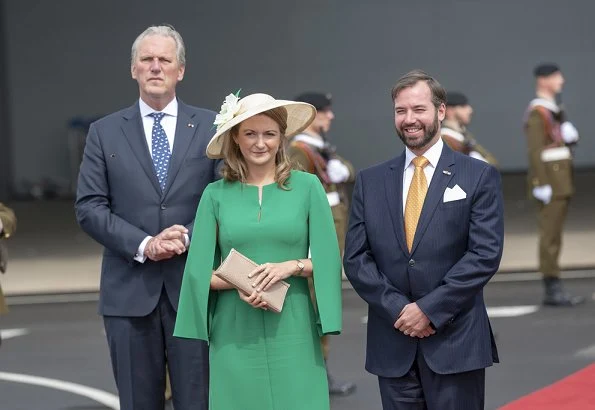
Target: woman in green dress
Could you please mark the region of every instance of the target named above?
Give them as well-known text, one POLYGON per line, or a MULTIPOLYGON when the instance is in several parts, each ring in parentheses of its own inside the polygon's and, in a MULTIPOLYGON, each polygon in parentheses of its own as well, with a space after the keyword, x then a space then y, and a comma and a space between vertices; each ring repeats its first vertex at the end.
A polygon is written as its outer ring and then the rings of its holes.
POLYGON ((338 334, 341 330, 341 261, 331 212, 323 187, 314 175, 292 170, 285 148, 287 138, 300 132, 313 120, 316 110, 309 104, 275 99, 265 94, 252 94, 240 100, 234 94, 227 97, 216 120, 217 131, 207 148, 209 158, 224 158, 223 179, 207 186, 200 200, 182 286, 174 336, 207 340, 210 348, 210 390, 209 409, 217 410, 326 410, 330 408, 326 372, 319 339, 322 334, 338 334), (254 293, 246 296, 212 274, 233 247, 260 265, 251 275, 254 279, 254 293), (282 312, 275 313, 260 299, 260 292, 281 280, 290 283, 282 312), (313 303, 308 290, 308 278, 312 278, 317 299, 313 303))

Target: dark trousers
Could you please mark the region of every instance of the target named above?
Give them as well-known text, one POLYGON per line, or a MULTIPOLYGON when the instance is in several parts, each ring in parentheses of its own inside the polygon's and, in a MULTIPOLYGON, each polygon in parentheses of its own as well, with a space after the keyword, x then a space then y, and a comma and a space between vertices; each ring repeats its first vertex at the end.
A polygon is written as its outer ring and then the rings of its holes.
POLYGON ((402 377, 394 378, 379 377, 379 385, 383 410, 483 410, 485 399, 485 369, 481 369, 462 373, 444 375, 435 373, 429 368, 422 355, 418 354, 412 367, 407 374, 402 377))
POLYGON ((166 360, 169 368, 174 406, 176 410, 206 410, 208 406, 208 348, 206 343, 202 341, 173 337, 176 313, 163 289, 157 308, 146 317, 124 317, 104 316, 104 322, 116 384, 119 392, 121 410, 163 410, 166 368, 166 360))

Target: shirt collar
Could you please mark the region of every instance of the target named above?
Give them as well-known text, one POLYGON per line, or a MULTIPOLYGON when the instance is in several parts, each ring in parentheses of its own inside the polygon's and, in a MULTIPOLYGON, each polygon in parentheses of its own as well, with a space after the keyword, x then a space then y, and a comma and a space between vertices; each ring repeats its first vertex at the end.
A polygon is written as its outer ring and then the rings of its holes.
POLYGON ((537 97, 530 102, 530 107, 533 108, 536 106, 542 106, 551 111, 557 114, 560 110, 559 106, 557 105, 555 101, 549 100, 541 97, 537 97))
MULTIPOLYGON (((169 116, 177 117, 178 111, 178 103, 177 98, 174 98, 161 112, 169 116)), ((155 112, 160 112, 153 109, 140 98, 139 99, 139 105, 141 117, 145 117, 155 112)))
POLYGON ((458 132, 462 132, 465 131, 465 127, 458 123, 458 122, 451 120, 446 120, 446 119, 442 121, 442 128, 449 128, 453 130, 458 132))
POLYGON ((319 137, 312 136, 304 133, 296 135, 293 139, 295 141, 299 141, 304 142, 317 148, 322 149, 325 145, 323 140, 319 137))
MULTIPOLYGON (((438 138, 437 142, 424 153, 423 155, 429 162, 434 168, 436 168, 441 155, 444 143, 443 144, 442 138, 438 138)), ((405 165, 404 169, 407 169, 411 163, 411 161, 417 156, 410 149, 406 147, 406 152, 405 165)))

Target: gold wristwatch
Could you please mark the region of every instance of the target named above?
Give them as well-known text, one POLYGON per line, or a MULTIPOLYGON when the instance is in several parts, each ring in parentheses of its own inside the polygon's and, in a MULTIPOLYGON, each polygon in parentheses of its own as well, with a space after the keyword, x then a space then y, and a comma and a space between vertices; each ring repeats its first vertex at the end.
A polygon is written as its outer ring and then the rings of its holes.
POLYGON ((296 272, 296 276, 302 276, 303 272, 303 271, 305 267, 304 263, 302 262, 298 259, 296 259, 298 269, 299 269, 297 273, 296 272))

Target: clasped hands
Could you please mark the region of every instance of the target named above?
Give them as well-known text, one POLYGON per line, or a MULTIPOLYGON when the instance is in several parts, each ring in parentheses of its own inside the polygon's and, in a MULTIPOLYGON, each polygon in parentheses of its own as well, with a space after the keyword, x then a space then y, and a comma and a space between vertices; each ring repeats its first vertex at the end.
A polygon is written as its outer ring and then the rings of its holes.
POLYGON ((435 330, 430 326, 430 321, 416 303, 408 303, 401 311, 397 320, 394 324, 394 328, 408 336, 421 338, 428 337, 435 334, 435 330))
POLYGON ((165 229, 157 235, 151 238, 147 243, 144 250, 144 255, 154 261, 158 261, 171 258, 175 255, 180 255, 186 251, 185 238, 185 234, 188 234, 188 229, 181 225, 173 225, 165 229))
POLYGON ((247 276, 250 278, 255 278, 252 284, 254 290, 251 295, 247 296, 242 292, 238 290, 239 296, 245 302, 256 308, 260 308, 264 310, 268 310, 266 301, 262 301, 261 292, 268 290, 273 284, 290 277, 296 272, 296 261, 287 261, 280 263, 267 263, 260 265, 247 276))

